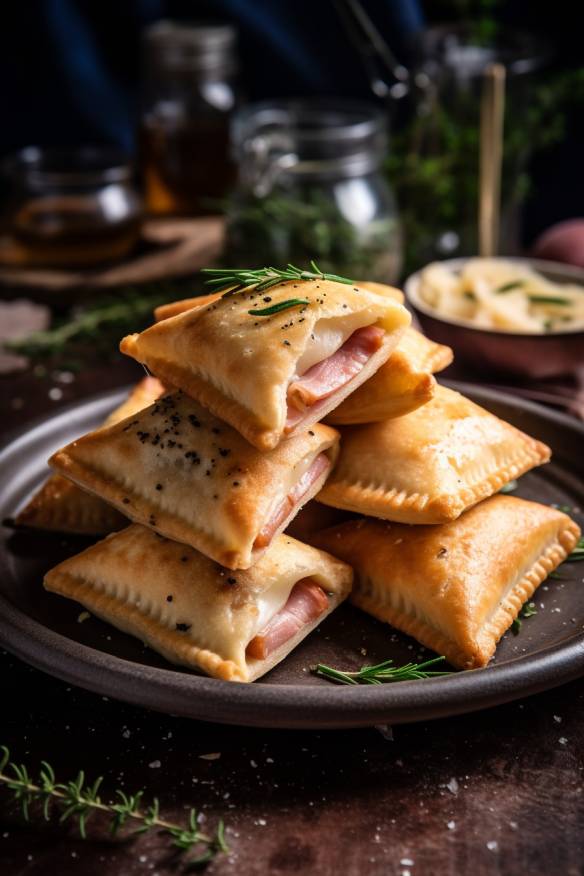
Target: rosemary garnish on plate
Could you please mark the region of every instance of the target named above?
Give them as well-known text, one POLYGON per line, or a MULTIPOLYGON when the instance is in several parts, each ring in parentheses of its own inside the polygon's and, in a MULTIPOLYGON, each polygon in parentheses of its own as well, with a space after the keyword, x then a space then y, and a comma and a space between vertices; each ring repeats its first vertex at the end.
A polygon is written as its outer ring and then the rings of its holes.
POLYGON ((533 601, 525 603, 521 609, 518 615, 514 620, 511 626, 511 629, 514 635, 518 635, 521 629, 523 619, 527 619, 537 614, 537 610, 533 601))
POLYGON ((86 784, 84 772, 80 771, 75 779, 64 783, 58 783, 53 769, 46 761, 42 761, 38 779, 34 781, 25 765, 11 762, 9 748, 0 745, 0 784, 12 792, 16 801, 20 803, 24 820, 30 821, 30 806, 39 802, 45 821, 50 819, 52 803, 58 805, 60 813, 59 822, 76 819, 82 839, 87 839, 86 825, 90 817, 96 813, 102 813, 109 817, 110 832, 113 837, 125 826, 133 823, 137 825, 130 835, 140 835, 152 829, 170 836, 176 849, 182 853, 199 852, 184 862, 189 868, 207 863, 219 853, 227 853, 228 849, 225 839, 223 822, 219 821, 215 835, 211 836, 199 830, 196 810, 191 808, 186 826, 167 821, 160 816, 159 800, 155 797, 149 806, 141 809, 143 790, 131 795, 121 790, 115 791, 116 802, 107 803, 98 795, 104 777, 99 777, 91 784, 86 784))
POLYGON ((393 665, 394 661, 390 659, 374 666, 364 666, 358 671, 343 671, 318 663, 312 670, 315 674, 328 680, 347 685, 370 684, 380 684, 394 682, 409 681, 447 675, 452 672, 431 670, 428 668, 445 660, 445 656, 439 656, 420 663, 409 663, 398 667, 393 665))
POLYGON ((205 280, 205 284, 213 287, 219 291, 225 291, 225 295, 230 295, 247 288, 254 287, 256 291, 264 291, 274 286, 286 281, 326 280, 351 285, 354 281, 350 279, 333 274, 322 272, 314 261, 310 262, 311 270, 303 270, 289 263, 285 269, 280 269, 273 267, 265 267, 257 269, 211 268, 202 269, 202 273, 208 275, 209 279, 205 280))

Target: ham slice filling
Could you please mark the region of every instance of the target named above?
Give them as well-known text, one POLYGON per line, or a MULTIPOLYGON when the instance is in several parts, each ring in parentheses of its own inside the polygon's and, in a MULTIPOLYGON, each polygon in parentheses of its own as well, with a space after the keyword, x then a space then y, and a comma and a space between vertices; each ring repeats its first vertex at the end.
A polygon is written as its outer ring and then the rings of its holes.
POLYGON ((331 465, 330 458, 323 452, 316 456, 311 465, 294 486, 288 494, 277 507, 268 522, 260 531, 254 542, 253 550, 265 547, 270 543, 276 531, 300 503, 315 482, 331 465))
POLYGON ((296 427, 306 414, 307 409, 328 398, 343 387, 358 374, 360 373, 373 354, 381 347, 385 333, 380 327, 368 326, 355 331, 334 354, 312 366, 299 378, 290 384, 287 395, 288 405, 286 426, 287 432, 296 427))
POLYGON ((304 578, 295 584, 285 605, 269 622, 263 630, 251 640, 246 649, 246 657, 256 659, 264 659, 286 642, 307 624, 317 619, 328 607, 328 597, 322 588, 311 578, 304 578))

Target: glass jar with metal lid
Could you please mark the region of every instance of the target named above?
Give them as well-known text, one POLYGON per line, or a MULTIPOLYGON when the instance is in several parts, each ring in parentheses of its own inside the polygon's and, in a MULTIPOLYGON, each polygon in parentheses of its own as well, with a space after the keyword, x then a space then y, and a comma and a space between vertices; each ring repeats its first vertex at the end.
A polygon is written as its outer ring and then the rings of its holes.
POLYGON ((367 104, 348 102, 291 101, 252 104, 235 115, 232 127, 232 150, 238 165, 238 187, 232 198, 228 214, 226 260, 245 264, 306 264, 314 258, 321 269, 345 274, 353 278, 394 282, 399 275, 401 259, 401 237, 396 205, 381 166, 387 154, 388 144, 385 116, 367 104))
POLYGON ((143 112, 140 133, 140 152, 147 210, 152 213, 179 215, 218 212, 219 203, 233 184, 234 170, 229 157, 229 119, 239 100, 237 76, 236 33, 230 25, 187 22, 161 21, 146 30, 144 40, 143 112))

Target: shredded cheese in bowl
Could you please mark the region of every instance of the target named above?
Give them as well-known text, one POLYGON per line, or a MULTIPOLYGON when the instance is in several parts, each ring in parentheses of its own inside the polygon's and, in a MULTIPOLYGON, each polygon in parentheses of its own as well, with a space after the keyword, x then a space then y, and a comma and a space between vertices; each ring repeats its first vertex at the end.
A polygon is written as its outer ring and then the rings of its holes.
POLYGON ((466 261, 461 268, 456 270, 439 262, 432 263, 421 271, 417 293, 420 300, 437 312, 439 316, 465 322, 475 327, 494 330, 536 334, 584 328, 584 286, 570 283, 554 283, 525 263, 493 258, 473 258, 466 261))

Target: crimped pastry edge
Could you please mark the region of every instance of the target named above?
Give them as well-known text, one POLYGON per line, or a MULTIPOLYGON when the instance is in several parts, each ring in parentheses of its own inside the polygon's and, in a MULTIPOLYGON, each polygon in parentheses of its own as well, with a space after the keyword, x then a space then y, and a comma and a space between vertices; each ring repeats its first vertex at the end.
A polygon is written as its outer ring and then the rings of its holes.
POLYGON ((455 496, 445 494, 432 499, 426 494, 414 493, 370 487, 359 481, 349 483, 345 481, 334 483, 327 482, 317 497, 317 501, 341 509, 402 523, 423 524, 440 524, 456 519, 464 511, 496 492, 508 482, 520 476, 535 466, 549 461, 550 452, 546 445, 534 439, 528 439, 534 443, 513 456, 502 469, 488 473, 473 485, 465 487, 455 496))

